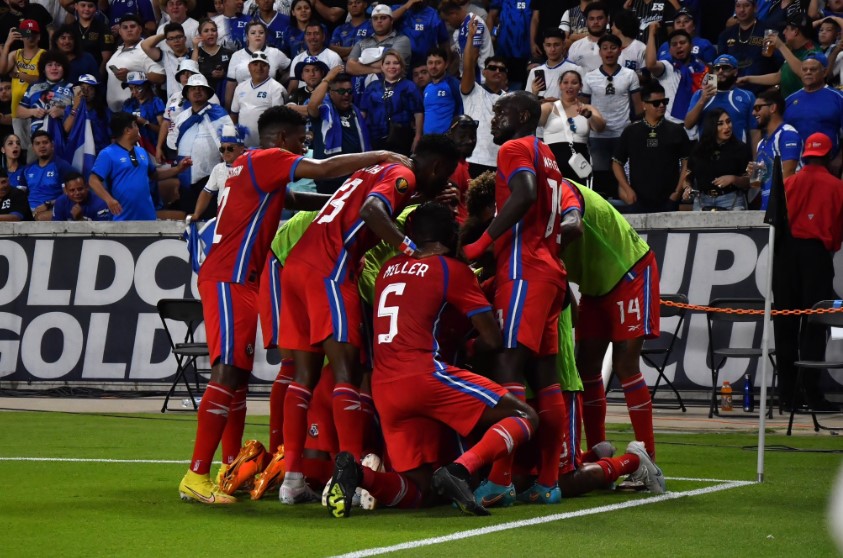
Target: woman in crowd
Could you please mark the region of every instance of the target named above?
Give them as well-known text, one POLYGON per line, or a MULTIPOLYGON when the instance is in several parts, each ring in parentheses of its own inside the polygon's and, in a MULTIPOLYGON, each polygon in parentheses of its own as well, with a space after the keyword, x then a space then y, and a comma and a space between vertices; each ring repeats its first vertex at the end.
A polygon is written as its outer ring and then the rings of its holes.
POLYGON ((561 99, 551 103, 543 103, 540 123, 544 128, 544 142, 550 147, 556 159, 563 177, 567 177, 590 186, 592 176, 590 170, 584 177, 571 166, 571 161, 586 160, 590 165, 591 159, 588 146, 588 141, 591 131, 602 131, 605 127, 605 121, 601 113, 591 105, 582 103, 579 97, 582 87, 582 77, 577 71, 569 70, 560 75, 561 99), (577 154, 580 158, 574 159, 577 154))
POLYGON ((269 76, 280 82, 281 73, 290 66, 290 60, 281 50, 267 45, 267 28, 263 23, 257 20, 253 20, 246 25, 246 47, 233 53, 228 69, 226 92, 226 106, 230 107, 234 91, 238 84, 250 78, 248 66, 253 52, 264 52, 267 56, 270 68, 269 76))
POLYGON ((382 62, 382 76, 369 84, 364 91, 360 106, 368 127, 374 149, 385 149, 409 155, 421 137, 423 128, 424 110, 422 99, 417 87, 411 80, 405 79, 406 67, 402 57, 396 50, 390 50, 385 55, 382 62))
POLYGON ((20 138, 14 134, 9 134, 3 140, 0 150, 2 153, 2 169, 7 171, 10 186, 25 190, 27 189, 24 180, 23 172, 25 165, 25 161, 21 160, 22 153, 21 142, 20 138))
POLYGON ((72 104, 73 95, 72 84, 66 80, 70 72, 70 65, 66 56, 60 52, 48 51, 40 57, 38 67, 41 79, 29 87, 18 109, 18 118, 30 118, 30 135, 43 128, 51 135, 53 142, 59 145, 63 145, 64 133, 62 122, 65 117, 65 109, 72 104))
POLYGON ((218 31, 216 23, 210 19, 204 19, 200 21, 198 35, 194 37, 192 57, 198 64, 200 73, 205 76, 218 98, 224 98, 225 92, 226 77, 232 55, 232 51, 218 44, 218 31))
POLYGON ((81 39, 76 28, 72 25, 68 24, 64 24, 58 28, 52 36, 51 43, 53 51, 60 52, 66 56, 70 64, 70 70, 67 76, 67 81, 72 84, 76 84, 80 76, 85 74, 96 75, 99 73, 99 67, 94 57, 89 53, 82 50, 81 39))
POLYGON ((305 28, 312 18, 313 8, 310 0, 294 0, 291 6, 291 19, 290 26, 285 34, 285 53, 292 59, 306 48, 304 42, 305 28))
POLYGON ((751 151, 749 147, 734 136, 732 132, 732 123, 728 113, 723 108, 715 108, 706 113, 699 143, 692 152, 688 165, 689 175, 686 179, 686 186, 683 195, 683 201, 693 198, 694 210, 742 210, 747 208, 746 191, 749 187, 749 178, 744 171, 751 159, 751 151))

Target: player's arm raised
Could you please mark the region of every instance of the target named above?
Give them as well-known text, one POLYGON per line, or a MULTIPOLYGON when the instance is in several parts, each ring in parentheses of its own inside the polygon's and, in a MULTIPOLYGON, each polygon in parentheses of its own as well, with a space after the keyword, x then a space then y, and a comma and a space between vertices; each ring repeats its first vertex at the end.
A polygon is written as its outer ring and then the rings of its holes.
POLYGON ((287 190, 285 201, 285 207, 292 209, 303 211, 319 211, 331 197, 331 195, 312 192, 295 192, 287 190))
POLYGON ((516 172, 510 179, 509 184, 511 194, 480 239, 463 247, 463 253, 468 260, 474 260, 481 255, 492 242, 522 219, 537 198, 537 185, 535 173, 527 171, 516 172))

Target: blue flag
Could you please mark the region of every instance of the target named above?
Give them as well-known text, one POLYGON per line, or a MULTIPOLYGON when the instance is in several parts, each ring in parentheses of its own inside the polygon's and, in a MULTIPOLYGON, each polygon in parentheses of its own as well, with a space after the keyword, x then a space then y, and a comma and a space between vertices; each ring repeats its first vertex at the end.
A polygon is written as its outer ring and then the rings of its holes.
POLYGON ((91 124, 88 115, 87 103, 83 100, 78 109, 76 118, 65 143, 62 157, 71 164, 74 168, 81 172, 87 182, 96 158, 96 149, 91 124))
POLYGON ((199 226, 196 222, 190 222, 183 236, 186 241, 189 254, 189 261, 194 272, 198 274, 200 268, 212 246, 215 233, 216 221, 216 217, 199 226))

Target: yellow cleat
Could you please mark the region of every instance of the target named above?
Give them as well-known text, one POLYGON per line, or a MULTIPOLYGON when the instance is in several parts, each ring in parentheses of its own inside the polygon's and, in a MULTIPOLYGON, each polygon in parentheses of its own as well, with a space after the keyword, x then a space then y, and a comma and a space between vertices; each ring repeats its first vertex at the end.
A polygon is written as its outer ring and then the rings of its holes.
POLYGON ((267 490, 277 488, 283 481, 285 476, 284 445, 279 445, 277 451, 263 472, 258 474, 255 478, 254 482, 254 486, 250 492, 250 496, 252 500, 260 500, 267 490))
POLYGON ((264 447, 258 440, 249 440, 244 445, 233 462, 227 467, 219 485, 221 490, 227 494, 232 494, 242 486, 253 479, 256 474, 264 469, 268 456, 264 447))
POLYGON ((180 482, 179 489, 179 494, 181 499, 188 502, 198 502, 211 505, 226 504, 232 504, 236 502, 236 498, 220 491, 212 482, 209 474, 200 475, 189 470, 180 482))

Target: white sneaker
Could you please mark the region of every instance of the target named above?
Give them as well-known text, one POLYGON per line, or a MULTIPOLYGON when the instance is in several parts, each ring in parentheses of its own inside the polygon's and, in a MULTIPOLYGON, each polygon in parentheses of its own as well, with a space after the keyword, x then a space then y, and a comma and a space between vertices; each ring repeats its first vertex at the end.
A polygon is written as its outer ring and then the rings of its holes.
POLYGON ((294 504, 314 502, 319 501, 319 496, 308 486, 303 477, 302 473, 287 473, 283 482, 279 490, 279 499, 282 504, 292 505, 294 504))
POLYGON ((639 457, 640 463, 639 468, 629 476, 629 480, 642 483, 646 489, 655 494, 663 494, 666 490, 665 480, 661 469, 653 463, 646 450, 643 442, 637 441, 631 441, 626 448, 626 453, 634 454, 639 457))
MULTIPOLYGON (((359 505, 362 509, 369 510, 374 510, 377 506, 377 500, 365 489, 358 487, 353 501, 359 501, 359 505)), ((362 466, 378 472, 383 472, 384 468, 383 463, 381 458, 375 454, 371 453, 364 457, 361 463, 362 466)))

